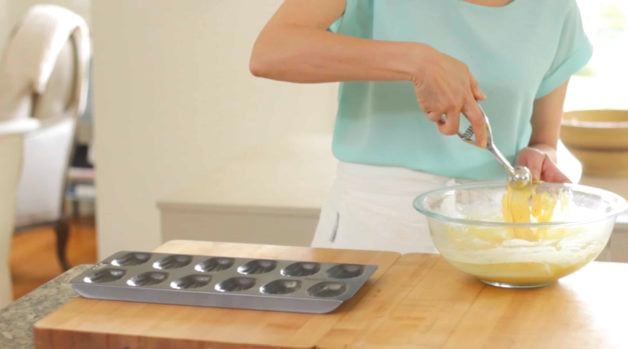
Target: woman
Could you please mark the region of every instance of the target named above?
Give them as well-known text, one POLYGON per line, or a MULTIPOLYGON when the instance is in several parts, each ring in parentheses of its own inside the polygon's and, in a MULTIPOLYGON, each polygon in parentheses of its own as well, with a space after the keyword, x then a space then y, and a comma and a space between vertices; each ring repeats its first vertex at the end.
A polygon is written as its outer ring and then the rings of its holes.
POLYGON ((324 205, 312 246, 430 252, 435 251, 424 219, 412 209, 412 200, 417 194, 460 180, 484 180, 502 177, 504 172, 486 150, 466 144, 452 136, 467 122, 471 124, 480 146, 486 145, 486 134, 479 101, 489 118, 497 146, 510 160, 529 168, 534 178, 554 182, 569 181, 554 163, 563 105, 569 77, 587 63, 593 51, 583 31, 579 11, 574 0, 286 0, 262 31, 254 46, 250 68, 254 75, 284 81, 311 83, 340 81, 339 104, 332 151, 340 161, 336 180, 328 202, 324 205))

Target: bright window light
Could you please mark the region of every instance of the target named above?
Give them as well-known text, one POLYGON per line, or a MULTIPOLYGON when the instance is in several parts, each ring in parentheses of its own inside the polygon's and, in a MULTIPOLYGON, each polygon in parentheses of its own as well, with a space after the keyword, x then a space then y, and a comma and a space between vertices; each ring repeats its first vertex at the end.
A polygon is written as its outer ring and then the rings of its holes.
POLYGON ((565 110, 588 109, 623 109, 628 110, 628 0, 578 0, 586 32, 594 47, 594 54, 588 65, 577 74, 572 77, 565 104, 565 110))

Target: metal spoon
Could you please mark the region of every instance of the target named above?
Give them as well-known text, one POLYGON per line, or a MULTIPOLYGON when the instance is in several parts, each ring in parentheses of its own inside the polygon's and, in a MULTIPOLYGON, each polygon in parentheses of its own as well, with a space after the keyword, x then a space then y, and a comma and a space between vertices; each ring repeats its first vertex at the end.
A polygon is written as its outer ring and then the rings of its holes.
MULTIPOLYGON (((530 183, 532 178, 530 170, 524 166, 517 166, 513 167, 503 154, 499 150, 496 146, 493 139, 492 132, 489 120, 482 107, 478 105, 483 114, 485 121, 487 132, 487 145, 486 149, 492 153, 499 163, 503 166, 507 173, 509 184, 518 188, 522 188, 530 183)), ((475 139, 475 135, 471 125, 462 133, 458 132, 458 136, 464 141, 470 144, 477 146, 475 139)))

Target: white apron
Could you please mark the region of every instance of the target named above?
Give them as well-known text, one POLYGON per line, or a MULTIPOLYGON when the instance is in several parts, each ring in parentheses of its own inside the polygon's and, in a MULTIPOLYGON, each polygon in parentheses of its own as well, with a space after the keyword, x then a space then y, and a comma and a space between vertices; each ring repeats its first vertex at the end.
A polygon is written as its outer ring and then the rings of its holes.
POLYGON ((318 225, 311 246, 316 247, 394 251, 402 253, 415 252, 437 253, 431 239, 426 217, 415 210, 412 202, 420 193, 457 183, 454 179, 402 168, 377 166, 340 162, 338 166, 336 178, 327 201, 323 205, 318 225))

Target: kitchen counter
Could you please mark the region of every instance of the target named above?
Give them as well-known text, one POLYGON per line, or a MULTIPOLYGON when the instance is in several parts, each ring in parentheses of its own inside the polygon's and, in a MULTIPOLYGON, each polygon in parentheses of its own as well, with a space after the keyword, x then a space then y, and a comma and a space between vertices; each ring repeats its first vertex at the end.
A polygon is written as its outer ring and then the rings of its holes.
POLYGON ((0 348, 5 349, 22 349, 33 348, 33 342, 32 327, 35 322, 52 312, 71 298, 75 296, 68 282, 71 279, 90 267, 92 265, 81 265, 73 268, 22 297, 0 310, 0 348))
POLYGON ((121 302, 75 298, 35 325, 35 340, 41 349, 94 348, 111 349, 128 348, 137 349, 158 347, 163 349, 200 348, 227 349, 314 348, 503 348, 625 348, 628 341, 624 318, 628 308, 625 296, 628 292, 628 265, 620 263, 593 262, 549 287, 526 290, 501 289, 485 285, 474 278, 455 270, 440 255, 420 254, 399 255, 373 251, 336 250, 296 247, 191 241, 171 241, 161 246, 157 252, 239 256, 378 264, 379 270, 357 295, 330 314, 306 314, 121 302))

